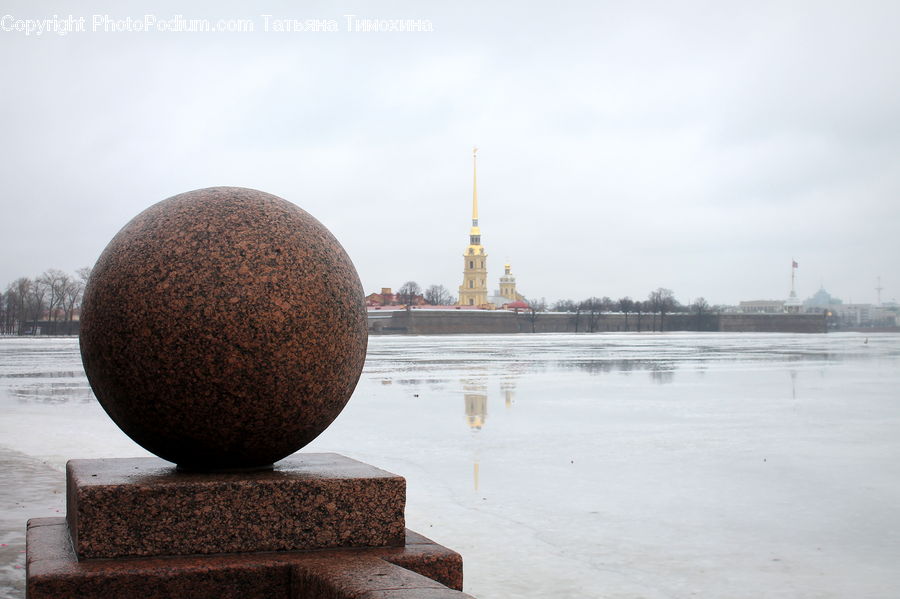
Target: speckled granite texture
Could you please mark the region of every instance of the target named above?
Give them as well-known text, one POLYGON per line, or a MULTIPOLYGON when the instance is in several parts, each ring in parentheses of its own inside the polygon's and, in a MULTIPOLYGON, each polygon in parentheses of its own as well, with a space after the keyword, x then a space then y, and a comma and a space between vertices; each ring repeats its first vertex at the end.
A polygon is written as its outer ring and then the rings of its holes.
POLYGON ((65 522, 62 518, 32 519, 28 524, 27 593, 29 599, 57 599, 69 597, 84 599, 181 599, 472 599, 462 592, 462 561, 458 554, 410 531, 404 548, 346 549, 302 552, 258 553, 78 561, 71 547, 65 522))
POLYGON ((113 238, 98 260, 86 287, 81 318, 81 351, 86 372, 97 399, 119 427, 141 446, 165 459, 191 469, 247 468, 271 464, 304 446, 324 430, 342 410, 355 387, 364 362, 367 336, 363 291, 357 273, 340 244, 321 223, 295 205, 272 195, 249 189, 221 187, 188 192, 165 200, 140 213, 113 238))
POLYGON ((180 472, 163 460, 152 458, 73 460, 67 464, 67 516, 72 540, 78 559, 298 550, 358 546, 402 546, 404 539, 405 478, 337 454, 320 454, 297 454, 278 463, 274 470, 248 473, 206 473, 180 472))

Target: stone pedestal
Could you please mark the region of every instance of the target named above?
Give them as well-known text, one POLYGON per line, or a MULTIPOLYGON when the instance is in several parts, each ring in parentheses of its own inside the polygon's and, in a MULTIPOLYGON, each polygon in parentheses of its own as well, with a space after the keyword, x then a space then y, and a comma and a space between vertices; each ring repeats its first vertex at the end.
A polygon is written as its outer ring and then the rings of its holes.
POLYGON ((458 554, 406 529, 404 524, 405 480, 401 477, 336 454, 301 454, 278 463, 273 470, 244 473, 197 473, 176 471, 171 464, 154 458, 69 461, 67 468, 67 518, 32 519, 27 526, 27 596, 31 599, 74 597, 208 598, 257 597, 294 599, 407 598, 458 599, 469 596, 462 594, 462 560, 458 554))
POLYGON ((301 454, 279 462, 275 469, 241 473, 199 473, 178 471, 169 463, 156 458, 72 460, 67 463, 67 521, 78 559, 299 550, 357 546, 403 546, 404 534, 405 480, 401 477, 336 454, 301 454))

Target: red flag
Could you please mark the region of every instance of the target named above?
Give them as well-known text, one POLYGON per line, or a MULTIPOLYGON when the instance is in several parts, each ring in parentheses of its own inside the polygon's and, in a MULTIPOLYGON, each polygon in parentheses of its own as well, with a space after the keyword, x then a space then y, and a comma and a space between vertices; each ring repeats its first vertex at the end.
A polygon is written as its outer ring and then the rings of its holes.
POLYGON ((793 260, 792 261, 792 268, 798 268, 798 265, 797 261, 793 260))

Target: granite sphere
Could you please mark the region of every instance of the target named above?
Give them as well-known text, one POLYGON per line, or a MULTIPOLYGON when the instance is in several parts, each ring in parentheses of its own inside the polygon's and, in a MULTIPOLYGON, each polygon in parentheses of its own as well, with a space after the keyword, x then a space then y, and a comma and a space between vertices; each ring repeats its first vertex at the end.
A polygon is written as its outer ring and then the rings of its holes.
POLYGON ((353 264, 340 244, 320 222, 292 203, 258 190, 218 186, 189 192, 158 202, 134 218, 108 244, 94 267, 85 290, 81 320, 81 352, 86 374, 97 399, 116 424, 131 438, 150 452, 183 468, 203 470, 265 467, 301 448, 325 430, 345 406, 357 383, 366 354, 367 330, 363 290, 353 264))

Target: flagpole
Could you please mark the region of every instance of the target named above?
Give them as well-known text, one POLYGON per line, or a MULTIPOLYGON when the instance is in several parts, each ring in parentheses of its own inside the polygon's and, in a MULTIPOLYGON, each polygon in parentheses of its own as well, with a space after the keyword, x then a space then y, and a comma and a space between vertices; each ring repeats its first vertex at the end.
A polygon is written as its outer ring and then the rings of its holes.
POLYGON ((795 273, 797 266, 797 261, 792 258, 791 282, 791 292, 790 297, 796 297, 795 288, 795 273))

